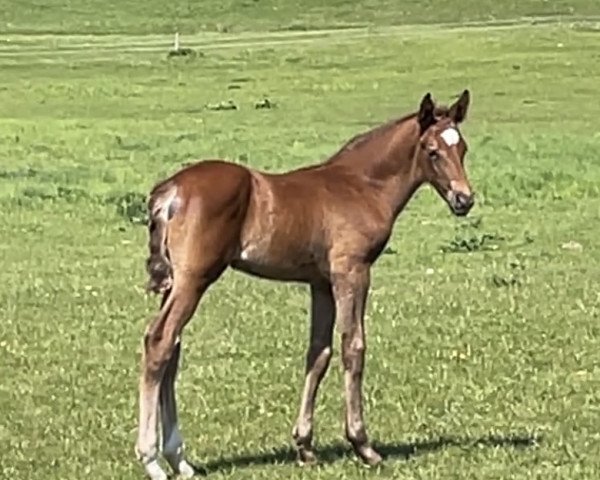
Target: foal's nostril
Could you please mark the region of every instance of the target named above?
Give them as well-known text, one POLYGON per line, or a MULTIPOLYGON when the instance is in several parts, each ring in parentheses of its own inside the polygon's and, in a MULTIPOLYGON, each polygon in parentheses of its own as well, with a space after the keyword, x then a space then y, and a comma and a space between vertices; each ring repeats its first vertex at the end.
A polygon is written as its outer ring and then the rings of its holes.
POLYGON ((455 196, 455 198, 456 206, 460 209, 468 209, 472 207, 474 203, 474 198, 472 194, 470 195, 461 192, 457 192, 455 196))

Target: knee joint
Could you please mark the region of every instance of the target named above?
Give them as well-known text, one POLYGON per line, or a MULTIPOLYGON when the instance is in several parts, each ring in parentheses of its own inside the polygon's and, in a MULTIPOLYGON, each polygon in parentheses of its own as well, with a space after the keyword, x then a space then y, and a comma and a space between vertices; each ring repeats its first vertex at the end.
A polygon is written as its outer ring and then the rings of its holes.
POLYGON ((323 363, 329 362, 332 355, 332 349, 330 345, 322 345, 316 344, 310 346, 307 353, 307 361, 310 366, 318 362, 323 363))
POLYGON ((356 354, 363 354, 366 350, 366 346, 362 338, 355 338, 350 342, 349 349, 352 352, 356 354))
POLYGON ((344 366, 347 370, 360 370, 363 364, 364 356, 366 349, 364 343, 361 341, 354 341, 346 345, 342 353, 342 357, 344 366))
POLYGON ((332 355, 332 350, 331 346, 327 346, 323 348, 321 352, 320 357, 324 359, 324 361, 328 361, 331 359, 332 355))

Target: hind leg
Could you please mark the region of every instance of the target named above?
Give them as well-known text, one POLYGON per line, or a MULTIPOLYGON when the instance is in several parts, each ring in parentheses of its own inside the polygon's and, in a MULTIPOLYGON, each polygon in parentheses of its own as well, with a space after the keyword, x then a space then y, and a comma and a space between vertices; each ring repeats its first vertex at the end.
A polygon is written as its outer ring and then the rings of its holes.
POLYGON ((205 282, 201 282, 196 278, 178 278, 174 283, 173 288, 157 316, 145 333, 143 344, 142 370, 139 387, 139 418, 138 437, 136 445, 136 452, 143 465, 148 476, 153 480, 166 480, 167 476, 158 463, 158 440, 157 436, 159 397, 162 381, 167 372, 173 373, 173 365, 169 362, 176 362, 178 358, 178 338, 184 326, 193 314, 202 295, 208 286, 205 282))
POLYGON ((162 428, 162 449, 163 455, 173 470, 184 478, 191 478, 194 474, 194 468, 185 460, 184 456, 183 439, 181 435, 179 427, 177 409, 175 391, 175 383, 181 351, 181 336, 176 341, 173 353, 165 370, 160 389, 160 412, 162 428))

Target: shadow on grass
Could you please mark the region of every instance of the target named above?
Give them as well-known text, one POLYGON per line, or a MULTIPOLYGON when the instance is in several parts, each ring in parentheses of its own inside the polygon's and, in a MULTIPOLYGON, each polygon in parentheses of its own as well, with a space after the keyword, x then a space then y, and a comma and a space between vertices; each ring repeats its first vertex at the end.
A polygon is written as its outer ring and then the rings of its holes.
MULTIPOLYGON (((457 447, 465 449, 470 449, 480 447, 525 448, 534 446, 541 442, 541 437, 537 436, 502 435, 491 435, 478 438, 441 437, 437 439, 421 441, 410 443, 378 443, 374 442, 373 446, 384 458, 384 466, 386 460, 397 458, 405 460, 417 455, 434 452, 447 447, 457 447)), ((256 465, 283 464, 296 463, 296 451, 291 447, 280 447, 269 452, 253 455, 245 455, 219 458, 202 465, 196 465, 196 475, 201 476, 225 470, 256 465)), ((328 464, 342 459, 356 457, 348 444, 337 443, 314 449, 320 464, 328 464)))

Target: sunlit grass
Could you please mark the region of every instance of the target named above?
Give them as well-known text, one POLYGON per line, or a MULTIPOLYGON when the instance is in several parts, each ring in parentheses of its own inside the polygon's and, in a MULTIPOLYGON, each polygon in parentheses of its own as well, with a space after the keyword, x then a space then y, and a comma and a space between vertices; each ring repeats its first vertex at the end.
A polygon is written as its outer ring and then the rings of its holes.
POLYGON ((167 59, 166 54, 148 52, 95 62, 93 49, 82 62, 54 56, 48 62, 0 57, 0 159, 1 255, 0 406, 1 477, 19 479, 144 478, 133 454, 137 413, 137 380, 141 334, 158 301, 143 294, 146 233, 143 227, 143 198, 154 181, 194 159, 217 156, 275 172, 323 160, 355 133, 416 108, 426 90, 445 103, 469 86, 474 100, 464 131, 471 147, 467 165, 479 202, 469 219, 455 220, 431 189, 422 189, 399 219, 389 246, 374 270, 368 314, 368 354, 365 389, 369 434, 388 456, 384 468, 370 473, 356 464, 343 443, 341 381, 338 357, 325 381, 317 408, 316 444, 324 460, 322 467, 305 470, 295 466, 289 447, 302 382, 308 303, 306 287, 257 280, 230 271, 211 290, 185 334, 184 358, 178 389, 183 431, 191 458, 216 478, 535 478, 596 479, 599 469, 598 312, 600 177, 595 126, 600 52, 597 32, 561 24, 456 31, 443 28, 423 36, 394 33, 382 38, 216 49, 196 58, 167 59), (206 107, 231 100, 239 109, 215 111, 206 107), (267 97, 275 108, 254 108, 267 97))

